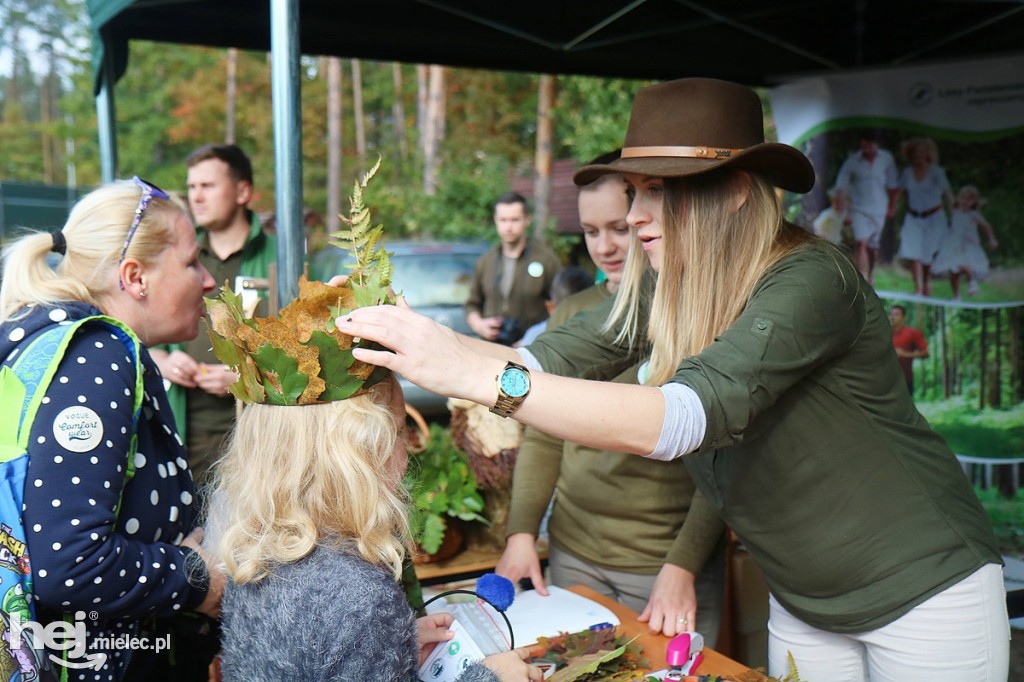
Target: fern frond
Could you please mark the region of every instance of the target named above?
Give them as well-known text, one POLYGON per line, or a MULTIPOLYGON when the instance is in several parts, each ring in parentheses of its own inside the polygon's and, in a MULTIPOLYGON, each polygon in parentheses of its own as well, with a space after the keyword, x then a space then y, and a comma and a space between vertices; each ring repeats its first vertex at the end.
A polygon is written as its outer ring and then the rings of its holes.
POLYGON ((352 262, 346 264, 351 271, 348 286, 357 291, 360 305, 372 305, 384 302, 387 298, 393 270, 388 252, 382 247, 383 225, 373 225, 370 208, 364 204, 364 191, 380 167, 382 160, 380 156, 373 167, 354 183, 348 216, 342 215, 338 217, 348 226, 331 235, 331 243, 350 253, 352 262))
POLYGON ((802 682, 795 660, 791 652, 787 651, 788 668, 789 672, 782 682, 802 682))

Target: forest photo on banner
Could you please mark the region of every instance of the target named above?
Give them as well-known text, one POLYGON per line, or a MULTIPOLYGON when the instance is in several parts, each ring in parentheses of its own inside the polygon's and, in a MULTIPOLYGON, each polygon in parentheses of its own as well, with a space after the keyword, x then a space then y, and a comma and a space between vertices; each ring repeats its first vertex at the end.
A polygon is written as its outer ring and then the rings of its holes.
POLYGON ((974 417, 990 407, 1007 416, 1019 414, 1024 402, 1024 172, 1024 61, 1024 56, 806 77, 767 90, 779 141, 799 147, 811 159, 817 178, 813 192, 805 196, 786 196, 788 218, 831 239, 856 259, 857 240, 878 250, 872 281, 887 308, 897 305, 906 310, 906 325, 920 330, 927 340, 929 357, 913 359, 909 384, 920 407, 960 454, 1021 460, 1019 429, 1006 428, 1006 417, 974 417), (875 187, 874 199, 865 198, 864 187, 875 187), (873 211, 874 219, 864 222, 863 213, 873 211), (894 196, 894 214, 885 215, 894 196))

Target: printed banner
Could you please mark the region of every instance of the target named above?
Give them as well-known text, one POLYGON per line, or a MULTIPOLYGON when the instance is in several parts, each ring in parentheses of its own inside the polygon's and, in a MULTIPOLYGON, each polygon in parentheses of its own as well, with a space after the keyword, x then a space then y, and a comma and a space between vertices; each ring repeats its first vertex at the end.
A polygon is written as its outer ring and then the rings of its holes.
POLYGON ((818 175, 814 191, 805 197, 789 197, 788 217, 849 249, 858 266, 877 289, 917 298, 986 303, 1024 303, 1024 58, 1020 56, 930 66, 835 74, 797 80, 767 91, 779 139, 806 152, 818 175))

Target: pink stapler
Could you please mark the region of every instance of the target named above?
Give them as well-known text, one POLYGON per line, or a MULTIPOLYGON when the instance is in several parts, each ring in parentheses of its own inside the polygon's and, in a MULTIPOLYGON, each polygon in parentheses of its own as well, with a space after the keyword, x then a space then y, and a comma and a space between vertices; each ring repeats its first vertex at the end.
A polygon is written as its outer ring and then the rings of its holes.
POLYGON ((684 676, 688 675, 694 672, 703 660, 702 650, 704 646, 703 636, 697 632, 685 632, 674 637, 667 646, 666 655, 666 662, 670 670, 664 680, 682 680, 684 676))

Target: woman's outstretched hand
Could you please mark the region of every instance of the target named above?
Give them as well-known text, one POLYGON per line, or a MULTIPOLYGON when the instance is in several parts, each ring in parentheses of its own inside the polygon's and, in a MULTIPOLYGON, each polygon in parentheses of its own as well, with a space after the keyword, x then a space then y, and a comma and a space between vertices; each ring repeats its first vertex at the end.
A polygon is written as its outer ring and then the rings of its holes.
POLYGON ((491 394, 496 391, 493 383, 488 387, 478 378, 498 371, 489 371, 489 365, 501 366, 499 361, 479 355, 466 345, 460 336, 450 329, 414 312, 400 298, 398 306, 376 306, 360 308, 336 319, 338 329, 352 336, 377 342, 389 350, 354 349, 353 354, 358 360, 388 368, 420 387, 442 395, 473 400, 488 399, 484 393, 489 387, 491 394))

